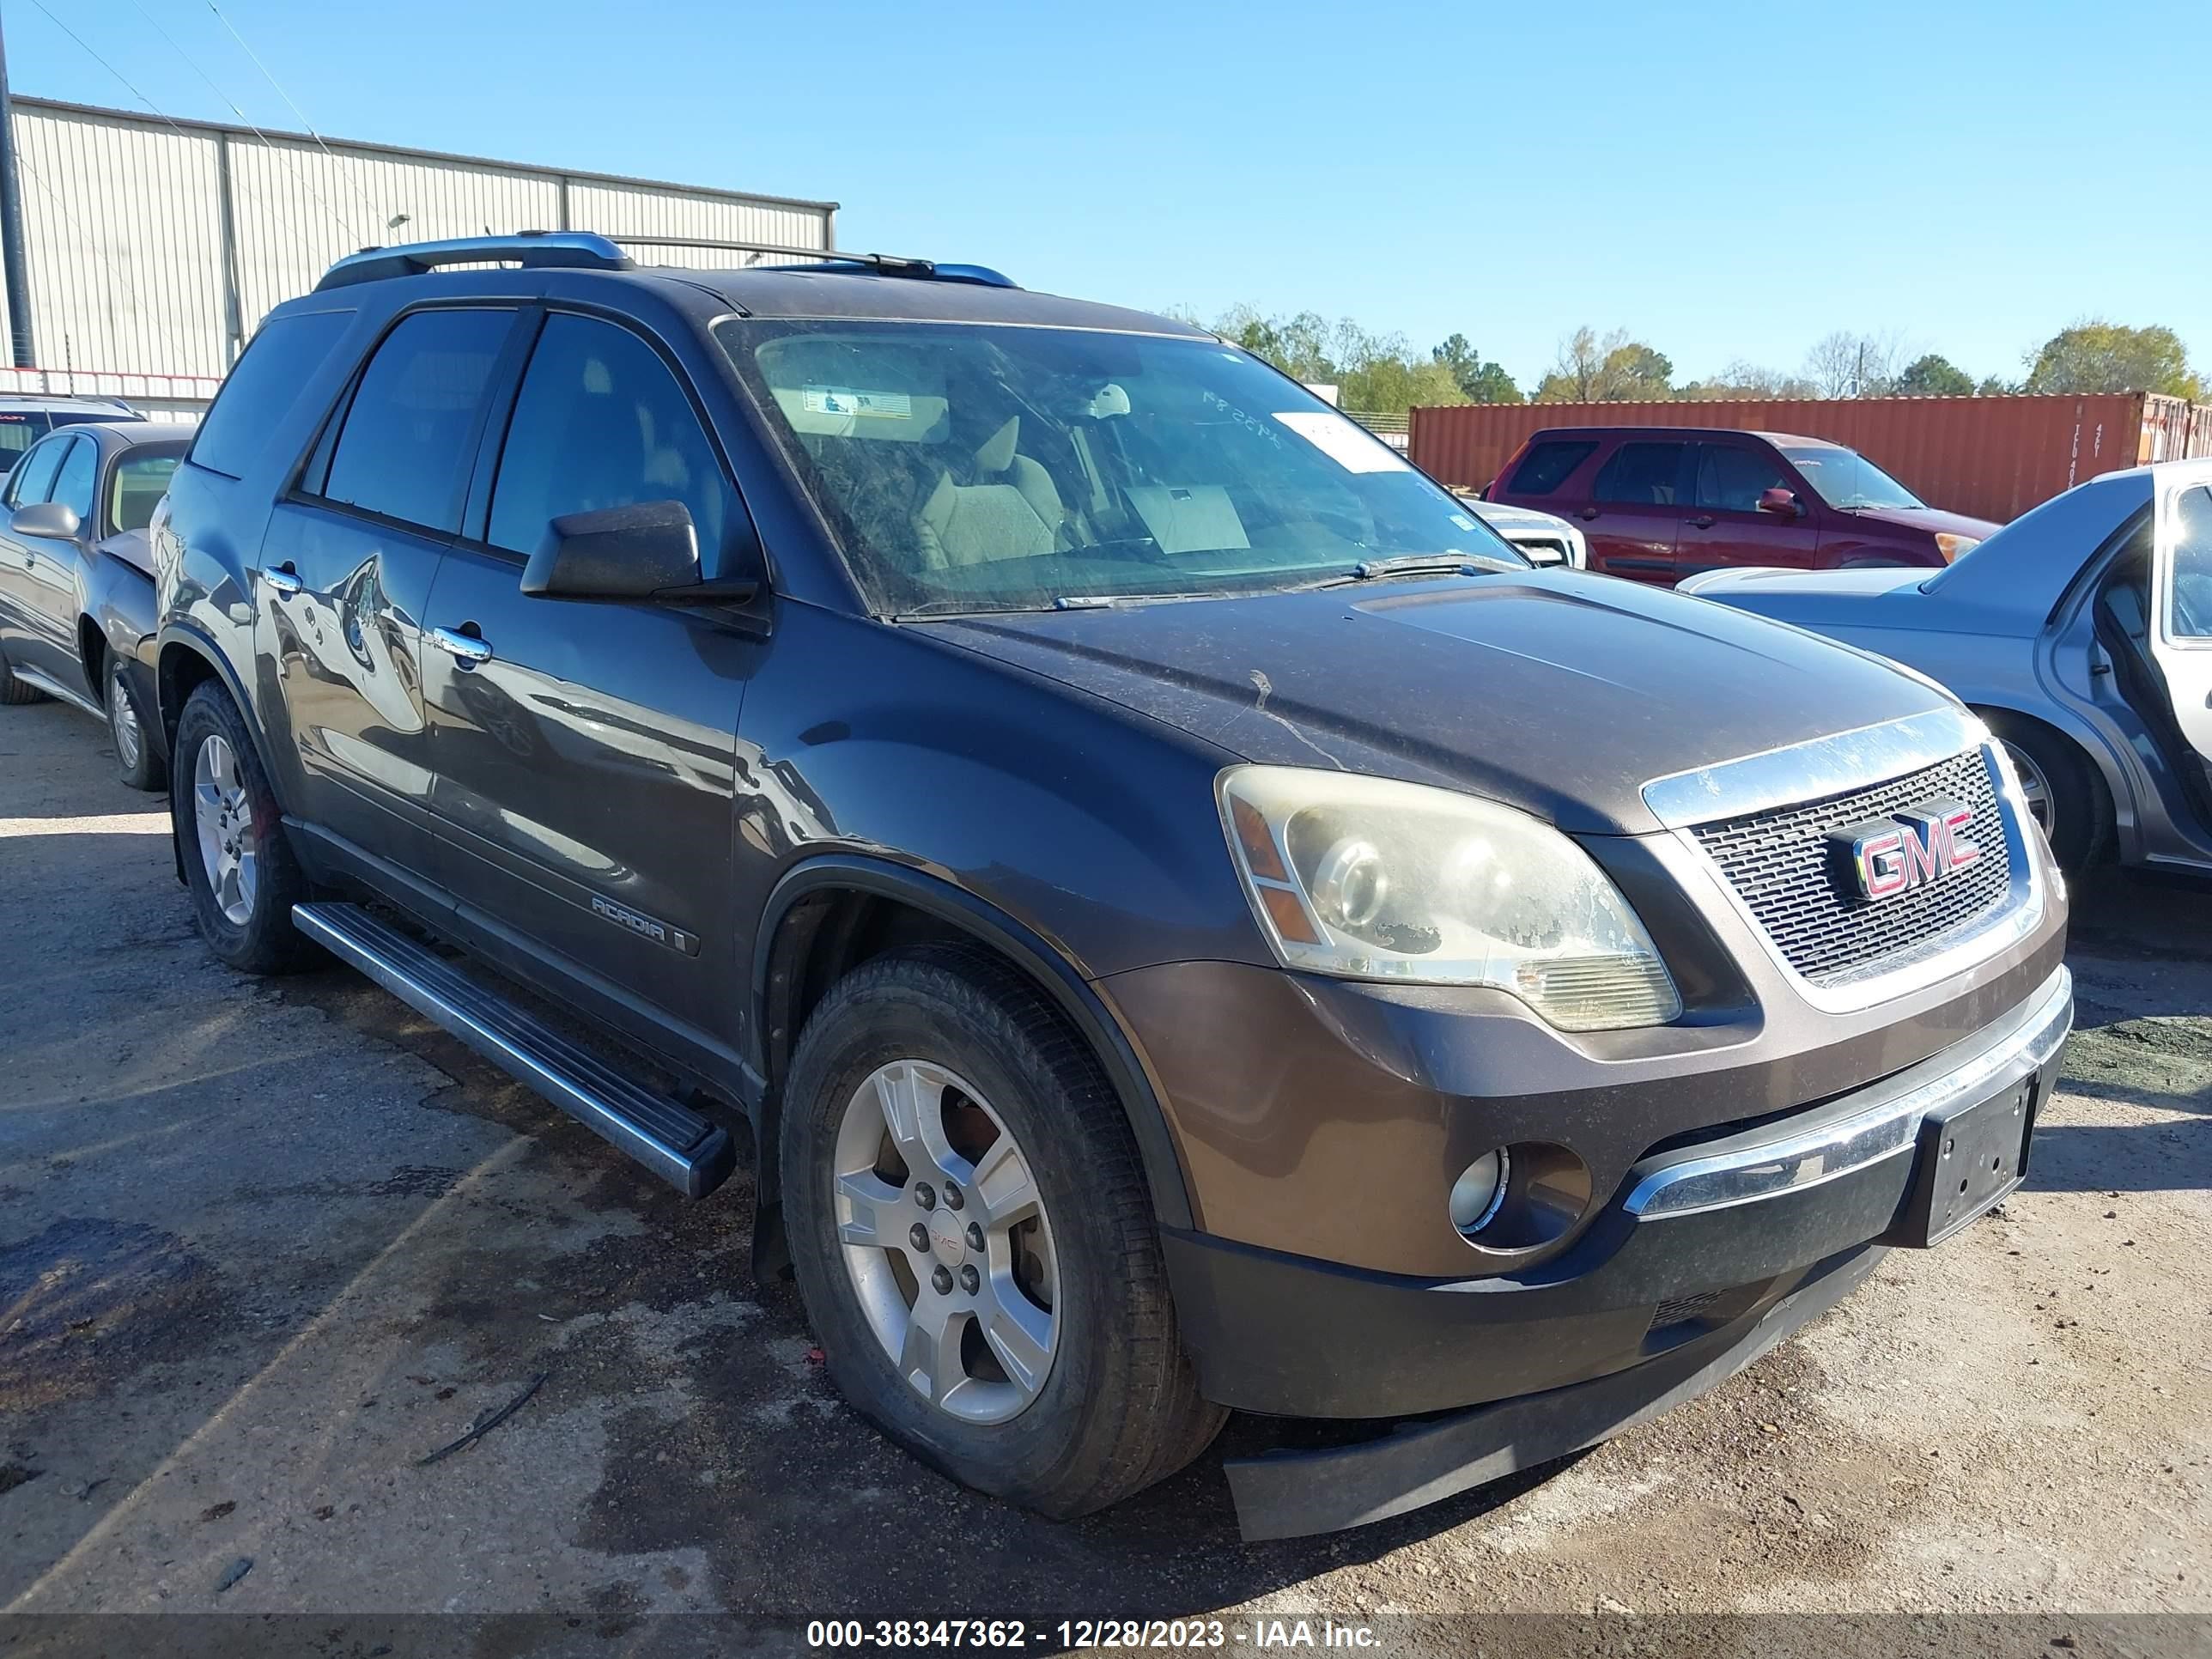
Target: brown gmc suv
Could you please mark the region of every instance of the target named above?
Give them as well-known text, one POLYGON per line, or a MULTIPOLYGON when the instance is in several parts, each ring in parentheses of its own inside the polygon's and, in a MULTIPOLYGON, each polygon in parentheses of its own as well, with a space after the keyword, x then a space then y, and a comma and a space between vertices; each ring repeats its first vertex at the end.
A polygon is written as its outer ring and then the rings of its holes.
POLYGON ((1181 322, 1030 292, 982 268, 870 258, 742 271, 639 270, 597 236, 559 234, 370 251, 272 314, 228 380, 155 520, 159 686, 179 871, 213 951, 249 972, 351 963, 693 1195, 727 1176, 738 1125, 758 1152, 760 1270, 791 1266, 835 1379, 858 1411, 957 1479, 1059 1516, 1109 1504, 1197 1457, 1230 1409, 1342 1424, 1227 1466, 1247 1531, 1282 1535, 1370 1521, 1590 1443, 1729 1374, 1846 1294, 1887 1247, 1936 1245, 2018 1184, 2070 1017, 2061 892, 2001 750, 1944 691, 1873 658, 1727 608, 1525 560, 1391 451, 1255 358, 1181 322))

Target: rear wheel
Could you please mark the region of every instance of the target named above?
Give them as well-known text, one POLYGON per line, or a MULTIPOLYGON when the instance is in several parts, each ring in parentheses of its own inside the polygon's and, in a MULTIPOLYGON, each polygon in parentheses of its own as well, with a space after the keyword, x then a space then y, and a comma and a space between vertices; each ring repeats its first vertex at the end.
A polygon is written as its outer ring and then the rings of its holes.
POLYGON ((2036 722, 1984 710, 1984 718, 2003 748, 2019 781, 2025 805, 2047 839, 2061 868, 2072 874, 2094 865, 2103 857, 2112 831, 2112 811, 2105 786, 2087 758, 2069 738, 2036 722))
POLYGON ((166 769, 148 736, 149 725, 124 663, 110 655, 106 665, 106 705, 112 738, 122 781, 136 789, 150 792, 161 792, 167 782, 166 769))
POLYGON ((837 985, 809 1019, 793 1060, 782 1118, 781 1164, 787 1227, 799 1285, 835 1381, 856 1409, 920 1456, 963 1482, 1060 1517, 1101 1509, 1182 1468, 1209 1443, 1226 1413, 1202 1401, 1178 1339, 1159 1244, 1133 1136, 1094 1060, 1024 979, 979 951, 935 945, 872 960, 837 985))
POLYGON ((46 700, 46 694, 15 677, 8 664, 4 653, 0 653, 0 705, 22 705, 46 700))
POLYGON ((173 818, 182 848, 185 877, 201 933, 219 960, 240 971, 264 975, 297 971, 320 960, 320 952, 292 927, 291 906, 308 896, 308 884, 285 837, 280 813, 240 715, 220 686, 210 681, 193 691, 180 717, 173 748, 170 793, 173 818))

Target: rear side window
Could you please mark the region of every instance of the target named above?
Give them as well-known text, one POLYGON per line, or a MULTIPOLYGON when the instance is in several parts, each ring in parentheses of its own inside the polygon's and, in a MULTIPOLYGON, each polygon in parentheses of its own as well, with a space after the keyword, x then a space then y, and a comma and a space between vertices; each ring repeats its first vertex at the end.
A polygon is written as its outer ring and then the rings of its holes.
POLYGON ((25 451, 49 429, 45 416, 22 412, 0 413, 0 473, 3 473, 12 467, 25 451))
POLYGON ((216 401, 198 430, 189 458, 195 465, 234 477, 242 477, 279 418, 287 412, 308 379, 322 364, 353 317, 349 312, 307 313, 276 319, 264 325, 226 379, 216 401))
POLYGON ((684 501, 693 519, 703 568, 713 572, 733 508, 719 460, 678 380, 650 345, 628 330, 596 319, 556 313, 545 324, 523 380, 504 447, 491 508, 488 539, 496 546, 526 554, 537 547, 552 518, 574 513, 671 499, 684 501))
POLYGON ((1746 513, 1757 512, 1760 495, 1767 489, 1792 487, 1779 462, 1768 453, 1745 446, 1707 444, 1700 447, 1696 487, 1696 505, 1702 508, 1746 513))
POLYGON ((1541 495, 1551 493, 1596 449, 1595 440, 1570 441, 1547 441, 1534 444, 1516 468, 1507 488, 1513 494, 1541 495))
POLYGON ((2173 637, 2197 640, 2212 639, 2212 488, 2193 487, 2182 493, 2176 504, 2176 523, 2168 629, 2173 637))
POLYGON ((78 438, 66 441, 68 447, 55 477, 49 500, 73 509, 81 520, 90 520, 94 496, 98 455, 97 446, 90 439, 78 438))
POLYGON ((1686 446, 1680 442, 1638 442, 1624 443, 1601 468, 1595 483, 1594 500, 1599 502, 1625 505, 1675 505, 1679 478, 1686 446))
POLYGON ((339 431, 321 495, 328 500, 445 533, 458 532, 480 413, 497 359, 514 318, 509 310, 444 309, 416 313, 402 319, 386 336, 365 369, 339 431))

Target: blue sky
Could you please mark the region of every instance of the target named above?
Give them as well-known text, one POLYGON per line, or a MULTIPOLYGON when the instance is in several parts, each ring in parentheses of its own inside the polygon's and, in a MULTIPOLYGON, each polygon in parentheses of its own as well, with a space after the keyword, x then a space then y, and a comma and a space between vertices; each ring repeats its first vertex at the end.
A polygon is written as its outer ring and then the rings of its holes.
MULTIPOLYGON (((1856 0, 1851 6, 1587 4, 1107 4, 655 3, 486 0, 219 0, 223 13, 325 134, 839 201, 841 244, 998 264, 1027 284, 1149 307, 1321 311, 1430 344, 1456 329, 1528 384, 1576 325, 1628 328, 1668 354, 1685 379, 1739 357, 1792 369, 1830 329, 1891 332, 1980 374, 2019 375, 2022 352, 2083 315, 2175 326, 2201 367, 2212 367, 2212 128, 2203 118, 2212 5, 2156 0, 2117 8, 2014 0, 1856 0)), ((203 0, 46 0, 167 114, 298 124, 203 0)), ((3 0, 10 81, 16 92, 128 107, 137 100, 31 0, 3 0)))

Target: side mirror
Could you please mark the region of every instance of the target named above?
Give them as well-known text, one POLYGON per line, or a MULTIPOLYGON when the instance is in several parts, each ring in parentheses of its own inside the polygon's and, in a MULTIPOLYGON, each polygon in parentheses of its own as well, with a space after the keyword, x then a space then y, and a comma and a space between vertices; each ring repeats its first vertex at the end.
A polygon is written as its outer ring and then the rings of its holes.
POLYGON ((10 527, 17 534, 57 539, 73 539, 78 533, 82 521, 75 510, 64 504, 49 501, 28 505, 15 510, 10 520, 10 527))
POLYGON ((1802 510, 1795 491, 1779 487, 1762 490, 1757 506, 1758 511, 1790 518, 1799 516, 1802 510))
POLYGON ((584 600, 713 604, 741 603, 755 596, 758 584, 745 580, 702 580, 695 526, 685 504, 665 500, 564 515, 553 520, 522 574, 520 590, 527 596, 584 600))

